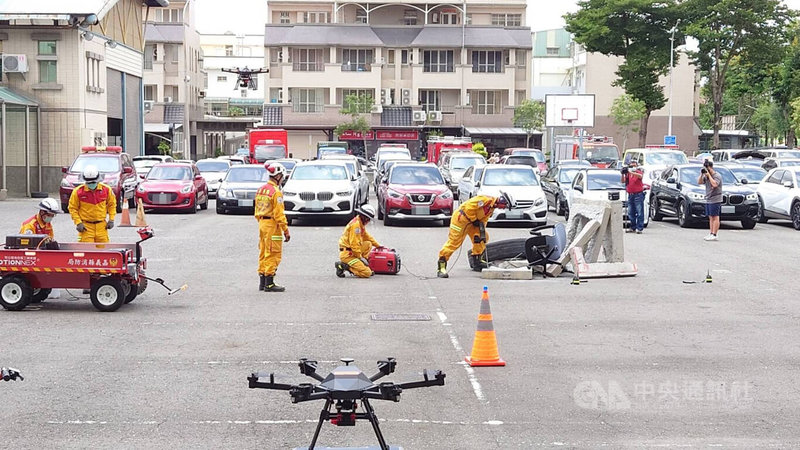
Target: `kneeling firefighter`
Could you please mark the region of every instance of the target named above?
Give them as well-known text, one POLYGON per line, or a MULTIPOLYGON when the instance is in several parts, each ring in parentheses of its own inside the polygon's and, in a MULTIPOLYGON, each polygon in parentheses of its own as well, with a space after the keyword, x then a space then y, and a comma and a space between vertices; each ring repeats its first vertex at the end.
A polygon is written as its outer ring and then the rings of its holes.
POLYGON ((27 220, 21 225, 20 234, 31 234, 48 235, 51 240, 54 238, 54 231, 51 223, 55 216, 61 212, 58 202, 52 198, 45 198, 38 205, 39 210, 37 214, 27 220))
POLYGON ((359 278, 367 278, 373 275, 373 273, 366 258, 370 251, 374 247, 380 247, 380 244, 366 231, 366 227, 375 217, 375 209, 370 205, 363 205, 355 209, 357 214, 347 225, 339 241, 340 261, 335 262, 336 274, 340 278, 345 276, 345 271, 349 271, 359 278))
POLYGON ((447 267, 447 262, 452 254, 460 248, 466 236, 471 236, 473 245, 472 250, 469 256, 470 267, 475 271, 479 271, 486 266, 484 255, 488 238, 485 228, 486 224, 496 208, 504 209, 513 207, 513 201, 507 193, 501 192, 499 197, 495 197, 483 195, 473 197, 460 205, 458 209, 452 215, 449 231, 448 239, 439 253, 437 276, 441 278, 448 278, 447 267))
POLYGON ((269 176, 269 182, 261 187, 256 193, 254 215, 259 225, 259 290, 267 292, 284 292, 285 288, 274 283, 274 277, 282 256, 282 241, 290 242, 290 237, 287 220, 284 211, 283 197, 280 187, 286 173, 285 167, 278 163, 266 163, 265 167, 269 176))

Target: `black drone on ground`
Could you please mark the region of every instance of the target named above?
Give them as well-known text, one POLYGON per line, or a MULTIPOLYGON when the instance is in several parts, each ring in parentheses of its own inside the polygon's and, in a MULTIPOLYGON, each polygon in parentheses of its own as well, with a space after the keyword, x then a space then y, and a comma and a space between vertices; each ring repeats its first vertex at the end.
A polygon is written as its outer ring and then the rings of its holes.
POLYGON ((423 370, 423 381, 402 383, 386 382, 375 384, 375 381, 395 371, 396 359, 391 357, 377 362, 379 372, 369 377, 356 366, 349 366, 354 360, 350 358, 342 358, 343 366, 339 366, 324 378, 316 373, 317 361, 299 359, 300 373, 321 382, 319 384, 303 383, 295 385, 275 383, 273 373, 268 374, 261 372, 252 373, 248 378, 250 388, 257 388, 289 391, 293 403, 320 400, 325 400, 325 405, 321 411, 319 420, 309 448, 314 450, 323 422, 329 421, 336 426, 354 426, 358 419, 367 420, 371 423, 382 450, 390 450, 380 430, 377 417, 369 401, 371 399, 399 402, 402 391, 408 389, 444 385, 445 374, 439 370, 433 371, 423 370), (365 412, 356 412, 359 400, 365 412), (335 405, 336 413, 330 410, 335 405))
POLYGON ((234 90, 237 88, 248 88, 252 90, 257 90, 257 82, 258 78, 252 75, 256 75, 269 72, 269 68, 250 69, 247 67, 241 68, 237 67, 232 69, 225 68, 221 68, 221 72, 234 73, 238 76, 234 90))
POLYGON ((24 378, 17 369, 11 368, 2 367, 0 370, 0 378, 3 381, 16 381, 18 378, 20 381, 24 381, 24 378))

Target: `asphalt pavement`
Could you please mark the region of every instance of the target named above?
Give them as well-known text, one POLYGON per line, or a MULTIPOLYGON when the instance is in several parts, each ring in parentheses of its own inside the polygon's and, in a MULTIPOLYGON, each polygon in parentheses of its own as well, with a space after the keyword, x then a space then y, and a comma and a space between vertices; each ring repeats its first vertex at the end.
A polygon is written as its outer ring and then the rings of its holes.
MULTIPOLYGON (((276 281, 288 288, 284 294, 257 292, 257 223, 250 215, 216 215, 213 203, 198 214, 146 214, 157 236, 143 244, 149 275, 189 289, 172 296, 152 283, 146 293, 114 313, 98 313, 80 291, 59 291, 59 297, 19 312, 0 311, 0 365, 20 369, 24 382, 0 382, 0 442, 7 448, 267 448, 290 448, 308 445, 323 402, 293 405, 287 392, 248 389, 246 377, 254 370, 277 372, 277 382, 307 382, 295 364, 301 356, 318 360, 323 376, 345 356, 370 375, 380 358, 397 357, 397 372, 386 379, 399 382, 420 379, 423 368, 444 370, 446 386, 405 391, 399 403, 373 401, 388 443, 408 449, 467 449, 629 447, 800 447, 797 375, 800 362, 800 298, 796 279, 800 234, 784 221, 758 225, 753 231, 724 223, 719 242, 704 242, 705 228, 680 229, 674 221, 652 222, 643 235, 625 235, 626 260, 639 264, 636 278, 596 280, 573 287, 569 278, 487 282, 468 269, 465 247, 447 279, 435 279, 437 252, 447 237, 447 228, 417 222, 388 228, 378 221, 369 230, 379 242, 400 251, 404 270, 398 275, 337 279, 334 269, 342 221, 299 221, 293 225, 276 281), (471 368, 462 363, 472 345, 483 287, 487 284, 500 352, 507 367, 471 368), (422 314, 417 321, 377 321, 372 314, 422 314), (687 284, 683 281, 702 281, 709 272, 714 282, 687 284)), ((320 446, 375 446, 374 434, 366 422, 353 428, 323 425, 320 446)), ((0 201, 0 236, 16 233, 20 223, 34 213, 37 200, 0 201)), ((54 222, 58 241, 73 242, 77 235, 67 215, 60 215, 54 222)), ((528 236, 526 227, 490 227, 492 240, 528 236)), ((112 229, 112 241, 133 242, 135 228, 112 229)))

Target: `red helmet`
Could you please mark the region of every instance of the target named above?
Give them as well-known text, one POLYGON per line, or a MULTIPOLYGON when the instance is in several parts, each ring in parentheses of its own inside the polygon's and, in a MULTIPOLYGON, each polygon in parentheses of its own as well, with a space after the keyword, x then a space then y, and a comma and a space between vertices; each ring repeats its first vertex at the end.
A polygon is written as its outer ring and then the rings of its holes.
POLYGON ((287 172, 286 168, 282 164, 278 163, 270 163, 265 163, 265 167, 270 177, 274 177, 280 175, 285 176, 287 172))

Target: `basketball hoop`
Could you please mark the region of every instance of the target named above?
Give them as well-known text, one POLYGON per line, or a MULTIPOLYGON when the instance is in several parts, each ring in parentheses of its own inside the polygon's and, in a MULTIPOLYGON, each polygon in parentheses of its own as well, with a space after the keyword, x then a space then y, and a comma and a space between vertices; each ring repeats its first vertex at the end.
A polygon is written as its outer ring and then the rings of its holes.
POLYGON ((561 108, 561 116, 562 120, 570 124, 571 124, 577 120, 579 115, 579 112, 577 108, 561 108))

